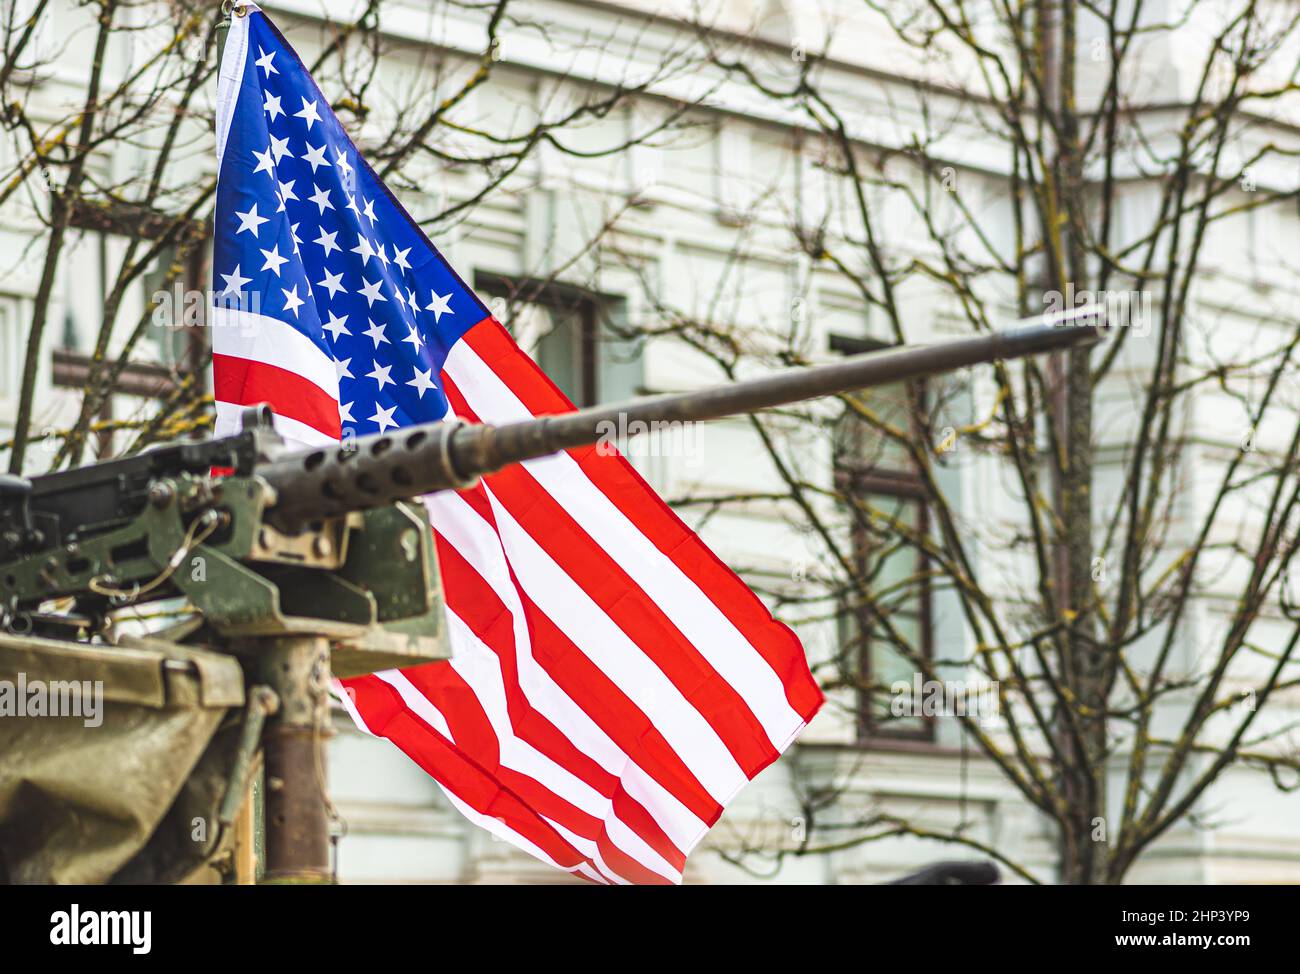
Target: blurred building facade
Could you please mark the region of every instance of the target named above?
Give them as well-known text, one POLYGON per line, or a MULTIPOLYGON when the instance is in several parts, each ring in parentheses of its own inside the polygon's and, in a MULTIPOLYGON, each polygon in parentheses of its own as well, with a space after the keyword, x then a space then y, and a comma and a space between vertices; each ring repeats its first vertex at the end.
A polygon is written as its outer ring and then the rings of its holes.
MULTIPOLYGON (((794 335, 799 354, 813 361, 890 341, 849 278, 809 258, 792 241, 799 230, 853 236, 846 182, 832 173, 825 146, 791 107, 691 61, 689 52, 745 34, 775 85, 795 78, 804 57, 820 57, 822 83, 840 99, 846 123, 863 148, 902 149, 935 119, 922 119, 916 84, 931 67, 889 33, 867 3, 721 0, 703 14, 686 0, 532 0, 510 8, 522 25, 503 30, 489 80, 469 93, 456 117, 462 125, 494 130, 658 73, 653 95, 563 131, 564 152, 543 141, 496 190, 438 229, 435 243, 501 314, 576 402, 609 401, 641 393, 682 390, 723 379, 715 364, 669 336, 634 342, 605 328, 663 330, 667 309, 728 323, 760 344, 774 335, 794 335), (693 107, 679 121, 641 141, 683 103, 693 107)), ((924 736, 865 733, 852 694, 836 696, 787 756, 750 785, 687 865, 688 882, 882 882, 936 859, 974 857, 974 850, 916 838, 888 838, 814 855, 795 855, 809 827, 800 804, 812 790, 833 787, 840 797, 821 815, 848 823, 880 813, 1007 851, 1037 876, 1051 881, 1057 854, 1053 830, 990 763, 964 743, 956 723, 937 718, 924 736)), ((339 712, 330 753, 332 792, 340 817, 339 876, 350 882, 551 882, 563 877, 462 820, 425 773, 387 743, 364 736, 339 712)), ((1170 831, 1129 876, 1134 882, 1300 882, 1300 813, 1264 772, 1233 768, 1198 806, 1198 816, 1170 831)), ((1283 242, 1300 238, 1300 215, 1292 208, 1222 221, 1203 312, 1221 317, 1231 335, 1244 335, 1286 318, 1298 285, 1283 242)), ((372 128, 438 65, 454 90, 482 52, 484 10, 407 0, 384 7, 372 128)), ((58 430, 73 415, 79 362, 100 310, 106 252, 122 243, 87 231, 65 260, 38 388, 38 423, 58 430)), ((760 500, 707 517, 705 507, 682 507, 722 557, 764 590, 796 594, 824 557, 782 508, 760 500)), ((781 487, 743 421, 716 423, 683 443, 633 456, 638 466, 668 497, 758 495, 781 487)), ((8 272, 0 288, 0 422, 11 422, 40 256, 37 225, 9 206, 0 218, 0 248, 8 272)), ((954 92, 930 153, 948 161, 985 234, 1006 241, 1012 231, 1003 183, 1005 161, 954 92)), ((957 450, 940 470, 946 490, 973 516, 998 522, 1016 517, 996 460, 957 450)), ((1113 492, 1132 404, 1127 382, 1143 364, 1141 347, 1100 400, 1102 443, 1097 492, 1113 492)), ((430 158, 424 174, 393 187, 417 218, 474 195, 481 175, 430 158)), ((161 328, 145 345, 116 415, 147 410, 155 386, 189 351, 171 330, 161 328)), ((903 293, 919 339, 963 332, 959 311, 936 289, 917 284, 903 293)), ((314 0, 280 0, 266 5, 306 60, 330 33, 314 0)), ((1193 463, 1220 464, 1241 438, 1214 394, 1206 393, 1193 463)), ((955 602, 939 593, 916 622, 941 649, 970 641, 955 602)), ((869 188, 893 247, 912 247, 915 217, 879 184, 869 188)), ((1143 63, 1175 98, 1195 83, 1173 49, 1143 63)), ((832 656, 843 625, 821 619, 800 628, 814 662, 832 656)), ((1212 596, 1201 603, 1179 651, 1195 659, 1199 630, 1213 630, 1225 610, 1212 596)), ((1135 221, 1153 205, 1161 186, 1134 173, 1122 192, 1135 221)), ((832 476, 832 443, 818 440, 794 448, 800 459, 832 476)), ((993 550, 981 554, 989 574, 1022 572, 1015 555, 993 550)), ((75 88, 76 63, 63 61, 46 86, 75 88)), ((914 180, 905 158, 890 157, 888 178, 914 180)), ((146 287, 122 316, 133 321, 151 298, 146 287)), ((330 4, 329 17, 346 22, 354 4, 330 4)), ((1282 185, 1294 175, 1262 172, 1259 180, 1282 185)), ((977 382, 973 401, 988 402, 977 382)))

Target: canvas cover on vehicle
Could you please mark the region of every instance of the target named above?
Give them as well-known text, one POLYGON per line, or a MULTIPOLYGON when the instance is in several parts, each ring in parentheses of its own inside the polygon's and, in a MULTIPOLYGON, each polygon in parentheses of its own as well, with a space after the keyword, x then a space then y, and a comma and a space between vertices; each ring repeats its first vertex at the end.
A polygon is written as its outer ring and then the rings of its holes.
POLYGON ((228 783, 236 748, 244 690, 240 666, 231 656, 144 638, 129 641, 129 645, 92 645, 29 637, 0 635, 0 882, 23 883, 175 882, 195 879, 221 852, 229 837, 217 822, 217 809, 228 783))

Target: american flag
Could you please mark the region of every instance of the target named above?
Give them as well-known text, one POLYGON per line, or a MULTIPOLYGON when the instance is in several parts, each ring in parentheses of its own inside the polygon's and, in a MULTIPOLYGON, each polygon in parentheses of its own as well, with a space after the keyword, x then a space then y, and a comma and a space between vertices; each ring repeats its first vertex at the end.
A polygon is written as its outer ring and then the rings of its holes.
MULTIPOLYGON (((349 679, 344 702, 361 728, 393 742, 430 774, 467 818, 546 862, 599 883, 680 882, 687 857, 740 789, 791 743, 823 702, 795 635, 691 532, 621 456, 589 447, 507 469, 469 489, 425 497, 437 540, 453 661, 349 679)), ((573 408, 453 270, 359 154, 299 58, 264 14, 248 3, 229 30, 218 89, 218 185, 214 250, 213 367, 219 432, 235 429, 241 406, 269 402, 287 440, 313 445, 445 418, 499 423, 573 408)))

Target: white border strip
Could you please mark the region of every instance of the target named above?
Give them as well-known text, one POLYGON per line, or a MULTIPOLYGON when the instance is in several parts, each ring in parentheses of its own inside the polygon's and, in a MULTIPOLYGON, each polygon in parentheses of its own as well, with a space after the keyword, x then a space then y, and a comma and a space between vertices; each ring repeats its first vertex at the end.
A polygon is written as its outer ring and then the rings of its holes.
POLYGON ((216 127, 217 145, 218 178, 241 84, 244 72, 248 47, 248 15, 259 9, 254 3, 237 3, 231 15, 231 23, 222 56, 221 67, 218 79, 216 127), (240 8, 248 8, 242 16, 237 13, 240 8))

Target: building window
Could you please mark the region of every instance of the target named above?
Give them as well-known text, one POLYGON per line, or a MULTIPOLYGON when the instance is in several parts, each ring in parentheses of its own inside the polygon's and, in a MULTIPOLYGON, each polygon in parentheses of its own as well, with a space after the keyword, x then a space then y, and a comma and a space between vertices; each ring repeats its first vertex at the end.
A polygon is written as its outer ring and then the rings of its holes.
POLYGON ((149 325, 148 339, 152 356, 160 364, 179 371, 193 370, 203 375, 206 362, 202 314, 206 309, 204 301, 196 299, 206 269, 201 251, 183 261, 176 246, 167 246, 154 260, 151 267, 139 277, 141 293, 146 309, 163 309, 165 313, 152 313, 149 325), (180 273, 176 275, 176 266, 182 267, 180 273))
POLYGON ((492 302, 494 312, 527 353, 578 408, 629 398, 642 393, 640 344, 621 331, 624 308, 622 299, 562 285, 520 280, 480 272, 475 279, 477 289, 492 302))
MULTIPOLYGON (((894 713, 892 686, 899 681, 912 686, 918 670, 908 652, 931 658, 931 595, 926 557, 907 536, 924 536, 928 528, 925 489, 907 449, 877 427, 882 423, 915 437, 920 434, 908 405, 905 383, 863 390, 858 396, 876 422, 869 421, 851 409, 846 409, 835 430, 835 483, 851 528, 853 567, 858 585, 847 585, 840 599, 838 630, 845 661, 858 685, 858 733, 862 742, 882 737, 932 739, 932 722, 924 716, 894 713), (873 611, 859 593, 864 588, 877 610, 873 611)), ((848 355, 881 347, 861 340, 835 339, 832 347, 848 355)))

